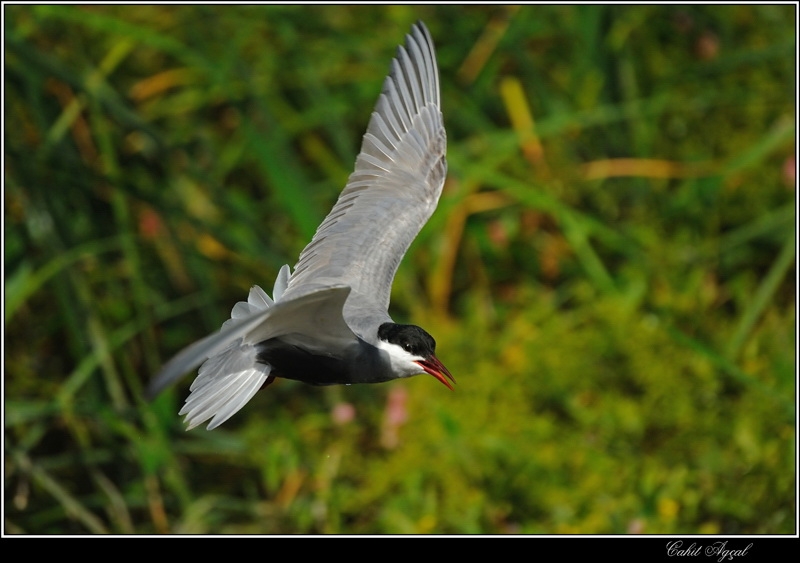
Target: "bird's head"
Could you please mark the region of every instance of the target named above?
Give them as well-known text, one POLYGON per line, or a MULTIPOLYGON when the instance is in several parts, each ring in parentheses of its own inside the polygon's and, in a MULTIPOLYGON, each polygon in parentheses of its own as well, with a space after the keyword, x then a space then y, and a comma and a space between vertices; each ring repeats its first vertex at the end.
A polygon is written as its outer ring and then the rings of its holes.
POLYGON ((414 325, 406 325, 391 323, 384 323, 378 329, 379 347, 388 354, 392 370, 396 377, 407 377, 423 373, 428 373, 452 390, 452 384, 455 380, 448 370, 435 355, 435 340, 423 329, 414 325))

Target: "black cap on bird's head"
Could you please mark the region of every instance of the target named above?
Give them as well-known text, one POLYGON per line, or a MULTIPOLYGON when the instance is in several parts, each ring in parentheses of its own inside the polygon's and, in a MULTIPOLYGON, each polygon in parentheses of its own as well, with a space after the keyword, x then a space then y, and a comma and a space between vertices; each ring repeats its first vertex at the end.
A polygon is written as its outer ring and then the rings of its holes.
POLYGON ((378 336, 381 341, 398 346, 409 355, 414 357, 413 363, 427 373, 433 376, 450 389, 453 389, 451 382, 455 384, 455 380, 448 370, 435 355, 436 343, 432 336, 419 326, 390 323, 384 323, 379 327, 378 336))

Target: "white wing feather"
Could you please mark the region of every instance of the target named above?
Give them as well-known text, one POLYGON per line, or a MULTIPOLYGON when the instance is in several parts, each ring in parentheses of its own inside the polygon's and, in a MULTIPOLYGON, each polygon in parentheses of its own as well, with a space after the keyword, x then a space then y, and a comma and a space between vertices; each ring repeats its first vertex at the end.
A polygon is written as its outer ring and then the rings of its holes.
POLYGON ((440 108, 438 74, 432 38, 420 21, 406 37, 405 47, 399 47, 370 120, 354 170, 336 204, 301 255, 289 282, 286 297, 305 292, 304 285, 328 280, 351 287, 354 294, 349 308, 358 307, 357 314, 345 312, 345 318, 355 332, 364 336, 376 316, 382 315, 386 321, 392 282, 398 266, 408 248, 437 205, 446 174, 446 137, 440 108))
POLYGON ((179 414, 186 415, 185 421, 189 430, 211 418, 207 429, 211 430, 224 422, 239 410, 250 400, 266 381, 272 368, 266 364, 256 363, 257 351, 255 345, 243 345, 240 338, 221 354, 207 360, 200 368, 198 376, 190 387, 190 394, 179 414))
MULTIPOLYGON (((316 345, 320 350, 343 349, 355 343, 357 339, 344 322, 342 311, 350 289, 340 286, 308 287, 308 292, 290 301, 274 301, 257 285, 250 290, 247 302, 238 302, 231 311, 231 318, 224 323, 220 331, 188 346, 165 365, 148 387, 148 396, 153 397, 185 373, 201 364, 198 375, 190 388, 190 394, 179 414, 186 415, 187 431, 213 417, 208 429, 217 427, 245 405, 269 377, 272 367, 257 361, 257 343, 280 336, 291 335, 293 340, 307 336, 309 350, 313 350, 316 345)), ((278 276, 273 296, 280 296, 290 277, 288 266, 284 266, 278 276)))

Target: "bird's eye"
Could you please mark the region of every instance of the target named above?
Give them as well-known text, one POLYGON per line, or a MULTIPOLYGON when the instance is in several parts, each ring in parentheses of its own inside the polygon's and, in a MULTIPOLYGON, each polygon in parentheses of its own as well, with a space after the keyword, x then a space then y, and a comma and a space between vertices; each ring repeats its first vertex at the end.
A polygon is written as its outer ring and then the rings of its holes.
POLYGON ((404 350, 408 352, 412 352, 412 345, 409 343, 405 343, 403 347, 404 347, 404 350))

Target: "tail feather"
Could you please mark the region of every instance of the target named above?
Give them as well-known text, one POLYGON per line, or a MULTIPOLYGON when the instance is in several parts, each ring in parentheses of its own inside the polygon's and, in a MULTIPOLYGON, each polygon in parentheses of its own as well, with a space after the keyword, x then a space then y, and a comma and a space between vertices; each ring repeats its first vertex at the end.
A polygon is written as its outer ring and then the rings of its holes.
POLYGON ((232 309, 230 319, 224 322, 219 333, 210 336, 184 350, 167 364, 151 383, 148 389, 148 396, 153 397, 164 388, 173 383, 187 371, 200 364, 198 375, 190 387, 190 394, 179 414, 186 415, 185 421, 189 430, 211 419, 207 427, 210 430, 222 424, 245 405, 270 377, 272 366, 257 362, 257 348, 252 342, 245 343, 242 335, 259 315, 274 305, 281 297, 291 276, 289 266, 283 266, 276 279, 272 299, 260 286, 254 285, 249 292, 247 301, 237 302, 232 309), (230 338, 222 335, 229 334, 230 338))

